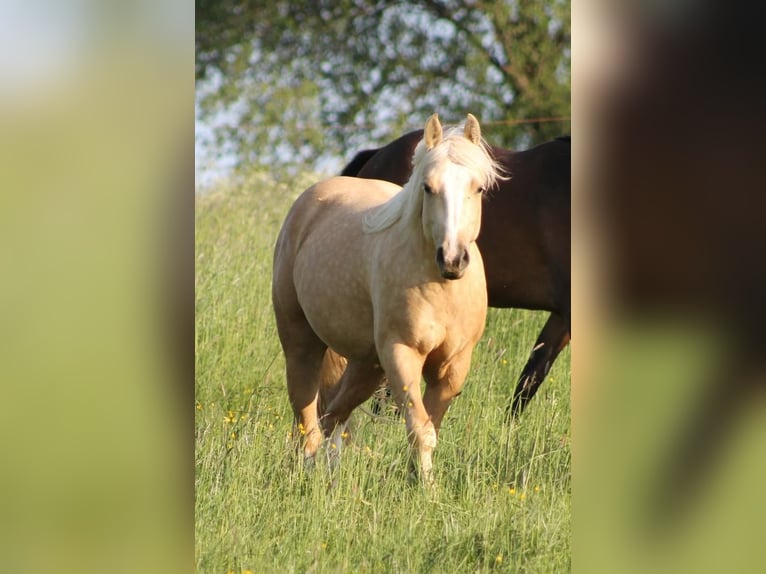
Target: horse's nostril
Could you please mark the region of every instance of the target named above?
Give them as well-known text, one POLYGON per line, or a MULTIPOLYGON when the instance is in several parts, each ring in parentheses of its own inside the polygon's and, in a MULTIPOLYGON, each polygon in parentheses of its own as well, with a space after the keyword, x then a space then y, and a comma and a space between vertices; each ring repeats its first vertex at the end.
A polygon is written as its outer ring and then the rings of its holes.
POLYGON ((470 259, 470 256, 468 250, 464 250, 462 254, 460 262, 461 268, 462 268, 466 267, 469 263, 470 259))
POLYGON ((437 249, 436 256, 436 260, 438 265, 443 266, 445 262, 444 256, 444 252, 442 247, 438 247, 437 249))

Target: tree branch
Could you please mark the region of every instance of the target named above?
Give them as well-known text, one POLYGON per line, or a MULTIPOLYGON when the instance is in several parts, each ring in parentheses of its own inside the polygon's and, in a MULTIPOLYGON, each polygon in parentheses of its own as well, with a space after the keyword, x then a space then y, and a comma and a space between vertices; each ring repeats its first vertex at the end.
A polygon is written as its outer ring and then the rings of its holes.
MULTIPOLYGON (((482 44, 480 40, 466 25, 466 21, 453 18, 445 5, 435 0, 427 0, 423 3, 431 13, 440 18, 450 21, 455 27, 457 31, 463 35, 472 47, 485 56, 488 62, 506 78, 514 92, 525 94, 529 92, 531 84, 529 77, 510 65, 506 66, 501 63, 497 57, 489 52, 482 44)), ((491 18, 489 23, 492 25, 495 36, 499 38, 495 23, 491 18)))

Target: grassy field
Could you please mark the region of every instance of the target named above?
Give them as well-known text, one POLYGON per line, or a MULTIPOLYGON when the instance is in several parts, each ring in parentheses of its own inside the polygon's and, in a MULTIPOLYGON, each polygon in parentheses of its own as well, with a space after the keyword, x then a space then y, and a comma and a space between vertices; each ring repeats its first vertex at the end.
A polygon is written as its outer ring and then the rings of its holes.
POLYGON ((402 420, 392 416, 375 418, 357 411, 352 445, 345 449, 334 488, 328 488, 330 477, 323 463, 308 477, 298 470, 289 438, 292 421, 284 380, 284 363, 276 333, 270 299, 272 246, 291 201, 314 180, 307 176, 277 183, 257 173, 243 183, 226 185, 196 199, 196 406, 195 444, 196 486, 196 566, 200 573, 335 572, 567 572, 570 565, 570 351, 565 349, 527 412, 512 427, 504 422, 505 410, 518 375, 546 317, 544 313, 491 309, 483 338, 476 349, 466 385, 446 415, 434 458, 436 488, 427 490, 407 482, 405 429, 402 420))

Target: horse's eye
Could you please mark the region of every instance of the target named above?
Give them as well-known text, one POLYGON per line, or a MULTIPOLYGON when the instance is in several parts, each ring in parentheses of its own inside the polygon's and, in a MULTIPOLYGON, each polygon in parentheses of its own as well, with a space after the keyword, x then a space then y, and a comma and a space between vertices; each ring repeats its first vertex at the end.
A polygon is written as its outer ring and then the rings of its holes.
POLYGON ((484 194, 486 191, 486 187, 483 187, 483 186, 479 188, 478 191, 479 194, 484 194))
POLYGON ((433 191, 431 187, 427 184, 424 183, 423 188, 425 192, 425 193, 429 194, 433 193, 433 191))

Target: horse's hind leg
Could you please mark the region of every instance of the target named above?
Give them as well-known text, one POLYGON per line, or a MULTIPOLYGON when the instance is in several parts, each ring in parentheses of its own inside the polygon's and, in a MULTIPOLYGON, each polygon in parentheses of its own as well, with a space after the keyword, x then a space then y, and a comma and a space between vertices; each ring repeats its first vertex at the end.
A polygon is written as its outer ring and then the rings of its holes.
POLYGON ((289 399, 294 413, 297 430, 302 440, 304 458, 308 463, 313 462, 317 450, 322 440, 322 434, 318 422, 318 399, 320 383, 320 375, 327 346, 316 334, 309 323, 299 302, 294 280, 295 257, 287 219, 285 225, 280 232, 275 249, 272 285, 272 301, 278 333, 285 357, 286 369, 286 380, 289 399))
POLYGON ((514 418, 521 414, 527 404, 535 394, 543 382, 553 363, 561 351, 567 344, 570 338, 570 328, 569 323, 563 316, 552 312, 536 342, 529 359, 520 376, 514 394, 511 409, 514 418))
POLYGON ((303 352, 286 353, 286 363, 288 394, 295 417, 299 433, 303 438, 303 449, 304 459, 308 460, 313 459, 322 440, 322 433, 318 423, 318 413, 317 409, 319 380, 318 374, 320 368, 323 349, 316 350, 308 349, 303 352))
POLYGON ((449 364, 432 366, 427 363, 423 373, 427 384, 423 399, 425 407, 438 435, 442 420, 452 400, 461 392, 470 367, 472 348, 464 351, 451 360, 449 364))
POLYGON ((384 375, 382 368, 379 364, 365 362, 349 361, 338 384, 333 389, 332 398, 327 405, 322 420, 322 425, 327 433, 331 433, 330 450, 331 461, 335 464, 339 458, 346 423, 354 408, 366 401, 380 385, 384 375))
POLYGON ((302 439, 304 459, 312 462, 322 439, 322 434, 318 422, 318 398, 320 382, 320 374, 326 346, 315 334, 303 316, 293 318, 289 321, 282 315, 277 312, 277 326, 285 357, 288 396, 294 413, 298 431, 302 439))
POLYGON ((339 355, 329 348, 327 348, 323 360, 320 378, 319 401, 319 409, 320 417, 327 411, 327 407, 339 391, 340 387, 340 381, 345 371, 348 361, 343 357, 339 355))

